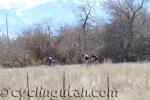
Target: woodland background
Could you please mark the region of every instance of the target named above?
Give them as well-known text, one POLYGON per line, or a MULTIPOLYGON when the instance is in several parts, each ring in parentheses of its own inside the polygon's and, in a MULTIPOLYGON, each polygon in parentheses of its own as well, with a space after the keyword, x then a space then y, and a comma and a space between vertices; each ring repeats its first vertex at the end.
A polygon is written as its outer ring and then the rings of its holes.
POLYGON ((75 15, 81 20, 75 25, 71 25, 65 24, 59 27, 59 29, 54 33, 51 28, 52 24, 48 21, 35 24, 30 27, 23 30, 17 38, 9 38, 9 36, 5 34, 0 34, 0 65, 7 66, 21 67, 29 65, 45 64, 48 56, 52 57, 56 63, 63 64, 76 64, 81 63, 81 54, 88 54, 95 53, 99 58, 99 62, 101 62, 105 59, 111 59, 113 63, 123 62, 150 61, 150 14, 147 6, 144 5, 149 1, 143 0, 106 0, 104 4, 100 5, 107 9, 110 14, 111 18, 109 18, 107 22, 103 23, 103 20, 97 16, 93 16, 93 7, 95 6, 95 2, 87 1, 86 4, 78 6, 78 13, 75 15))

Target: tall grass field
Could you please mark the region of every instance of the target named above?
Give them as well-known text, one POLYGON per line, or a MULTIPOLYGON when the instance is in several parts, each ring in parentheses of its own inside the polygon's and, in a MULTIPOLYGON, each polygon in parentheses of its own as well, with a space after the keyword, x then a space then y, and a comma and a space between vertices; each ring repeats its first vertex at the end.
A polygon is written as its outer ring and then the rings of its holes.
POLYGON ((31 66, 24 68, 8 68, 6 69, 1 67, 0 70, 0 100, 149 100, 150 96, 150 63, 147 62, 143 63, 125 63, 115 64, 108 62, 103 64, 88 65, 90 66, 82 65, 67 65, 45 66, 44 65, 38 66, 31 66))

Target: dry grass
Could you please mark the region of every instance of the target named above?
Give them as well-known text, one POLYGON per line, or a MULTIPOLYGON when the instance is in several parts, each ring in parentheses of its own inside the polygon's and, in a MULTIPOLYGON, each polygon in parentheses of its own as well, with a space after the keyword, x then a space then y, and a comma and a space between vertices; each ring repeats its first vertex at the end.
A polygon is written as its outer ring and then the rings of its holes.
MULTIPOLYGON (((71 65, 50 67, 46 66, 30 67, 26 68, 6 69, 1 68, 0 71, 0 96, 1 94, 2 88, 7 88, 9 92, 8 96, 6 97, 0 97, 0 100, 19 100, 19 97, 12 97, 10 91, 13 89, 27 89, 26 81, 27 73, 29 74, 29 87, 30 89, 34 89, 38 86, 39 87, 43 86, 42 87, 47 90, 59 90, 63 88, 63 73, 65 70, 65 76, 66 82, 65 87, 67 88, 71 87, 71 89, 80 89, 83 87, 89 91, 95 88, 96 89, 103 89, 101 90, 107 89, 107 74, 109 75, 110 87, 111 90, 117 90, 118 92, 118 97, 114 97, 108 98, 111 100, 149 100, 150 96, 150 69, 149 67, 150 63, 134 63, 112 64, 111 62, 107 62, 107 63, 95 65, 92 65, 88 67, 79 65, 71 65)), ((64 100, 107 100, 109 99, 105 97, 93 98, 89 97, 89 98, 70 97, 66 97, 64 100)), ((30 100, 50 100, 50 97, 36 97, 38 98, 33 97, 29 99, 30 100)), ((29 98, 25 95, 20 99, 23 100, 28 100, 28 99, 29 98)), ((63 99, 64 98, 58 98, 54 100, 63 100, 63 99)))

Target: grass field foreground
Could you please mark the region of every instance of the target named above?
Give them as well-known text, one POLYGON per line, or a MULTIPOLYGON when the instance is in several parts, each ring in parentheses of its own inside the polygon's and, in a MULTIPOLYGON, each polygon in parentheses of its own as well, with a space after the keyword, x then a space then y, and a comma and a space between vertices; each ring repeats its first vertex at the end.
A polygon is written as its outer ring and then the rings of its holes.
MULTIPOLYGON (((74 65, 58 65, 54 67, 44 66, 30 66, 26 68, 17 68, 7 69, 1 68, 0 71, 0 100, 109 100, 149 100, 150 96, 150 63, 127 63, 113 64, 108 62, 108 63, 93 65, 86 67, 88 66, 74 65), (38 88, 42 88, 46 90, 60 90, 64 88, 72 90, 77 89, 81 89, 84 87, 86 90, 90 91, 93 89, 98 89, 107 90, 107 77, 109 77, 109 86, 110 90, 117 90, 117 97, 109 97, 111 98, 105 97, 67 97, 63 98, 58 96, 59 97, 53 97, 53 98, 36 95, 38 97, 30 97, 23 91, 27 89, 32 90, 36 90, 38 86, 38 88), (27 72, 28 74, 28 80, 29 86, 27 86, 27 72), (63 81, 64 77, 62 76, 65 76, 65 87, 63 83, 63 81), (23 92, 18 92, 17 90, 21 90, 23 92), (12 96, 12 94, 16 96, 16 97, 12 96)), ((32 95, 34 95, 34 92, 31 92, 32 95)))

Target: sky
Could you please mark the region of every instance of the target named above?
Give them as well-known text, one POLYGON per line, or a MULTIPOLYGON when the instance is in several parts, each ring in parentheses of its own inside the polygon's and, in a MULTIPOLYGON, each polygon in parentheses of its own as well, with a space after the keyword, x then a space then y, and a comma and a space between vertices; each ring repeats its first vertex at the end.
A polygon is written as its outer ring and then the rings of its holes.
MULTIPOLYGON (((75 23, 78 20, 76 15, 74 14, 77 13, 77 5, 80 4, 85 4, 83 3, 87 0, 0 0, 0 34, 5 33, 6 33, 6 11, 8 16, 8 21, 9 33, 11 37, 14 37, 21 33, 21 31, 34 24, 46 21, 48 21, 53 24, 54 29, 60 25, 65 24, 63 23, 71 24, 75 23)), ((98 14, 99 18, 103 18, 107 16, 105 12, 104 14, 104 9, 102 9, 100 5, 104 0, 95 0, 99 10, 94 10, 96 11, 95 14, 98 14)))
MULTIPOLYGON (((21 31, 34 24, 46 21, 49 21, 53 26, 55 28, 65 23, 69 24, 73 24, 77 20, 77 16, 75 14, 77 10, 77 5, 80 4, 84 4, 84 1, 86 0, 0 0, 0 34, 5 33, 6 33, 6 12, 8 16, 8 21, 9 33, 12 37, 15 36, 16 36, 21 33, 21 31)), ((102 0, 94 0, 99 3, 101 3, 98 1, 104 1, 102 0)), ((102 13, 101 13, 102 15, 104 14, 102 13)))

